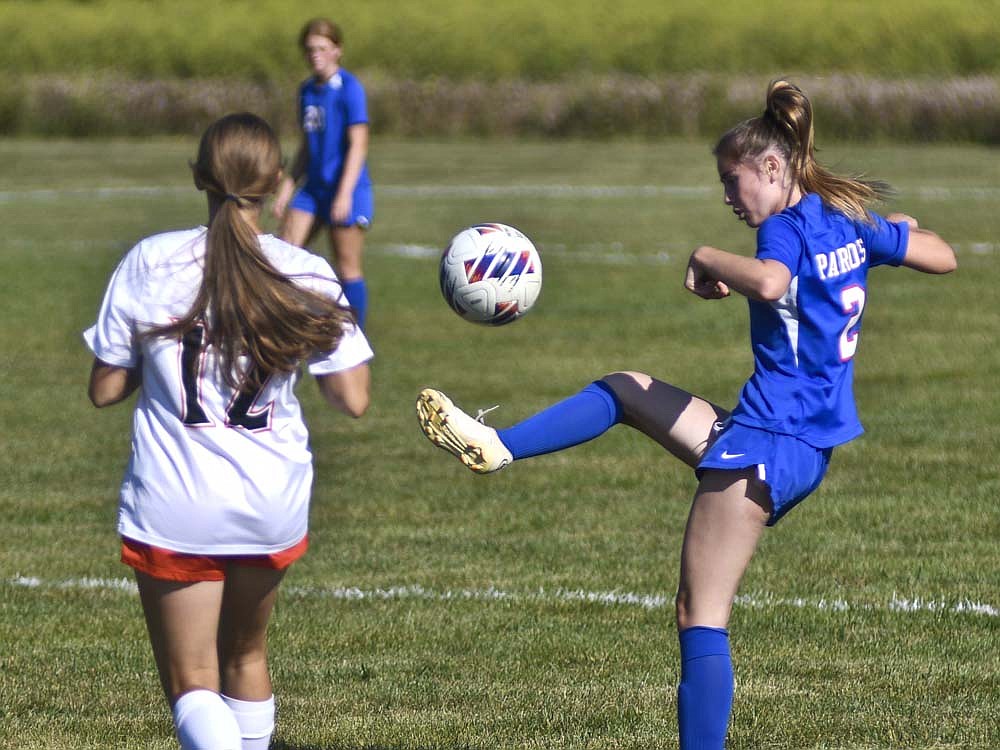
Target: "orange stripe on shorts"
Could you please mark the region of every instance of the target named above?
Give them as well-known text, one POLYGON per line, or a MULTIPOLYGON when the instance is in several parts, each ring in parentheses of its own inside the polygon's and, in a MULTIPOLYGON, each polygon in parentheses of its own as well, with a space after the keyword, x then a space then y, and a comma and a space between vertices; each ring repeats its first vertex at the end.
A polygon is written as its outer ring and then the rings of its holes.
POLYGON ((239 565, 279 570, 284 569, 303 556, 308 547, 308 534, 295 545, 279 552, 259 555, 203 555, 178 552, 122 537, 121 561, 131 567, 158 579, 188 582, 225 580, 227 568, 232 565, 239 565))

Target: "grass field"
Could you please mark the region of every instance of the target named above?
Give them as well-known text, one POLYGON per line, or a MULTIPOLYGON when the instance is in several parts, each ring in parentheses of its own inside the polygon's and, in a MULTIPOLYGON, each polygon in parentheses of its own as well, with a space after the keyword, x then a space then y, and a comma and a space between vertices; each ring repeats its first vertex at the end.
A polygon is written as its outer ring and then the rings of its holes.
MULTIPOLYGON (((621 427, 574 451, 524 462, 496 476, 474 477, 422 438, 413 415, 413 397, 425 384, 440 387, 469 409, 501 403, 490 421, 505 426, 613 369, 639 368, 730 405, 749 369, 745 303, 700 301, 680 289, 686 255, 701 242, 750 252, 754 236, 725 209, 707 144, 683 142, 375 142, 372 161, 379 203, 366 257, 372 297, 373 407, 356 423, 324 410, 311 383, 301 385, 317 464, 310 552, 289 574, 275 614, 270 644, 280 712, 274 747, 283 750, 555 748, 676 748, 674 689, 679 675, 671 598, 693 476, 644 438, 621 427), (545 286, 536 310, 510 327, 493 330, 462 322, 439 299, 437 252, 458 229, 484 219, 514 224, 536 239, 545 263, 545 286)), ((960 269, 945 279, 885 268, 873 272, 858 365, 857 395, 868 434, 838 451, 823 488, 766 535, 743 585, 731 626, 737 688, 729 748, 959 749, 1000 747, 1000 409, 998 405, 1000 244, 1000 152, 983 148, 832 147, 820 154, 830 166, 890 180, 900 191, 891 208, 905 210, 956 244, 960 269)), ((203 222, 204 199, 190 187, 191 142, 0 142, 0 275, 6 286, 0 340, 0 518, 0 748, 175 748, 129 573, 116 559, 115 496, 129 446, 130 407, 94 411, 84 393, 90 358, 81 340, 117 258, 144 234, 203 222)))

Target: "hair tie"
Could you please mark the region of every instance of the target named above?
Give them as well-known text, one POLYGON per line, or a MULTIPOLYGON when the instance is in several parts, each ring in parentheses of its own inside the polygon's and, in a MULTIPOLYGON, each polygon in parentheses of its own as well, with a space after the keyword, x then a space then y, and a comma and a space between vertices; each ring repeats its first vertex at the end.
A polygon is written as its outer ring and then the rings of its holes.
POLYGON ((241 198, 238 195, 231 193, 225 193, 225 200, 235 202, 238 206, 241 202, 241 198))

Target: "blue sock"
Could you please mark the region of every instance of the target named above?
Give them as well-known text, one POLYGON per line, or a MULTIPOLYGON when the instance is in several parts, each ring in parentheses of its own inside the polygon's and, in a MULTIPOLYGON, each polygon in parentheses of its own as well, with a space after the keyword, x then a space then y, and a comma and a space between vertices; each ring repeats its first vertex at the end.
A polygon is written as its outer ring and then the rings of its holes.
POLYGON ((679 632, 681 662, 681 679, 678 689, 678 719, 680 742, 680 750, 723 750, 730 716, 734 686, 731 657, 727 629, 696 626, 679 632))
POLYGON ((363 277, 349 280, 342 280, 342 286, 344 294, 356 314, 359 326, 364 330, 368 304, 366 283, 363 277))
POLYGON ((576 394, 509 428, 498 431, 498 435, 515 460, 557 451, 588 441, 602 434, 621 420, 621 407, 610 387, 598 380, 576 394))

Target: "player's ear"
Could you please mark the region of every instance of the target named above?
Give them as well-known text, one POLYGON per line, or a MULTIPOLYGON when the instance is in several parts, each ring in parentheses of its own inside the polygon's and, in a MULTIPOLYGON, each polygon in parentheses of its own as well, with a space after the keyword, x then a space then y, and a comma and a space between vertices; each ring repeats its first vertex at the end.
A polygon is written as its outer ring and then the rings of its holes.
POLYGON ((198 191, 204 190, 204 185, 199 177, 199 173, 198 164, 194 161, 189 161, 188 164, 190 169, 191 169, 193 181, 196 188, 198 191))
POLYGON ((772 152, 767 154, 764 158, 763 165, 763 171, 769 181, 773 182, 780 178, 782 164, 777 155, 772 152))

